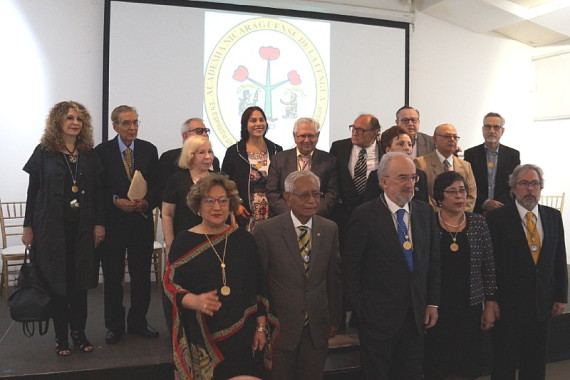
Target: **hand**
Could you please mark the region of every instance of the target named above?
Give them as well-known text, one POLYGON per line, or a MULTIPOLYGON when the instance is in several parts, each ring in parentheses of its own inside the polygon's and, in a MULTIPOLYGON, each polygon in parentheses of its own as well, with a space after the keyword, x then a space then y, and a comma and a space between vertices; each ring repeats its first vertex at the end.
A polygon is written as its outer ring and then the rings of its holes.
POLYGON ((207 315, 213 316, 213 313, 218 311, 222 305, 217 294, 217 289, 197 295, 192 293, 189 293, 184 296, 182 302, 182 306, 185 308, 195 310, 207 315))
POLYGON ((136 206, 137 208, 137 204, 133 201, 131 201, 127 199, 121 198, 117 198, 115 201, 115 205, 124 212, 128 213, 137 211, 136 206))
POLYGON ((95 225, 93 231, 93 239, 95 248, 97 248, 103 241, 105 237, 105 227, 100 225, 95 225))
POLYGON ((480 325, 482 331, 486 331, 493 327, 496 320, 498 320, 499 312, 499 307, 497 301, 485 301, 485 307, 482 313, 481 318, 481 327, 480 325))
POLYGON ((262 351, 265 346, 267 340, 265 332, 256 330, 254 334, 252 345, 252 350, 262 351))
POLYGON ((553 302, 552 313, 552 315, 562 315, 565 309, 567 303, 553 302))
POLYGON ((236 215, 239 219, 243 220, 247 220, 249 218, 250 214, 246 208, 242 205, 239 205, 237 211, 236 210, 236 215))
POLYGON ((438 310, 436 307, 428 305, 425 310, 424 325, 425 329, 429 329, 435 326, 438 318, 438 310))
POLYGON ((336 335, 338 331, 338 326, 330 326, 329 333, 329 338, 334 338, 336 335))
POLYGON ((487 212, 501 207, 505 205, 501 202, 494 200, 487 200, 485 203, 484 210, 487 211, 487 212))
POLYGON ((23 230, 23 234, 21 239, 26 248, 31 248, 33 243, 34 237, 32 227, 24 227, 23 230))
POLYGON ((135 210, 138 212, 143 212, 147 210, 148 208, 148 204, 146 200, 144 199, 136 199, 132 201, 135 203, 135 210))

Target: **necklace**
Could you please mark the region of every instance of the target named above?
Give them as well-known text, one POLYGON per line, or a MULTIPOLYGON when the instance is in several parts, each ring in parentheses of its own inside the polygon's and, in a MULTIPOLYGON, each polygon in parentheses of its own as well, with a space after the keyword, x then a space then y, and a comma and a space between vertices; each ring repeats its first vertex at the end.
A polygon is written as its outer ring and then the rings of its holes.
POLYGON ((522 220, 524 228, 527 230, 527 235, 530 236, 531 243, 530 248, 532 252, 533 253, 537 252, 539 248, 539 246, 536 241, 536 237, 538 237, 537 228, 536 224, 535 224, 533 229, 531 230, 528 226, 525 220, 524 219, 522 220))
POLYGON ((225 259, 228 239, 226 235, 225 240, 223 255, 221 257, 209 238, 204 225, 202 222, 202 227, 204 231, 204 235, 205 235, 209 243, 215 254, 220 262, 220 265, 222 273, 222 281, 223 285, 221 288, 221 294, 224 296, 228 296, 231 292, 230 287, 226 285, 226 268, 225 259))
MULTIPOLYGON (((394 213, 390 212, 391 215, 395 223, 400 231, 404 234, 404 239, 406 240, 402 243, 402 247, 407 251, 412 249, 413 245, 410 239, 409 233, 406 233, 406 232, 400 225, 394 213)), ((407 231, 410 231, 410 225, 412 209, 412 204, 408 202, 409 208, 409 215, 407 225, 407 231)), ((385 199, 384 200, 384 195, 383 193, 381 199, 385 206, 390 210, 385 199)))
POLYGON ((78 155, 76 155, 74 154, 76 150, 76 146, 74 144, 74 149, 71 151, 68 149, 66 145, 64 145, 65 150, 68 152, 69 156, 68 160, 72 163, 76 163, 78 159, 78 155))
POLYGON ((193 183, 195 184, 203 177, 208 173, 207 171, 198 175, 194 175, 190 169, 190 175, 193 183))
POLYGON ((62 153, 71 175, 73 184, 71 188, 72 193, 76 193, 80 190, 79 189, 77 185, 77 181, 78 159, 78 154, 77 157, 71 155, 67 155, 63 153, 62 153), (70 165, 70 162, 75 164, 75 175, 73 172, 70 165))
MULTIPOLYGON (((448 231, 452 239, 452 243, 450 245, 450 249, 452 252, 456 252, 459 250, 459 246, 456 241, 457 241, 457 236, 460 231, 458 229, 456 232, 455 230, 455 235, 450 231, 448 231)), ((453 228, 459 228, 463 223, 465 219, 465 214, 466 213, 462 212, 462 216, 459 224, 457 225, 453 225, 446 223, 443 219, 441 215, 441 212, 439 212, 438 215, 441 222, 446 225, 453 228)))

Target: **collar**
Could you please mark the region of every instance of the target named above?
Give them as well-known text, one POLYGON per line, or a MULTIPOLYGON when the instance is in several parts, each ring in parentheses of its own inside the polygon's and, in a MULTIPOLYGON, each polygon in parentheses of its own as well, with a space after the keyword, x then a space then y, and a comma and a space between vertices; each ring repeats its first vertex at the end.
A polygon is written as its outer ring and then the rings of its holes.
POLYGON ((303 225, 307 226, 311 231, 312 229, 312 218, 309 219, 307 223, 304 224, 299 221, 292 211, 290 213, 293 223, 295 229, 297 232, 297 227, 303 225))
POLYGON ((498 154, 499 153, 500 145, 500 143, 497 147, 496 151, 491 151, 485 144, 484 142, 483 145, 483 146, 486 153, 494 153, 498 154))
MULTIPOLYGON (((118 143, 120 150, 120 151, 122 154, 127 147, 122 140, 118 134, 117 137, 118 143)), ((135 144, 135 142, 134 139, 129 148, 134 152, 135 144)))
MULTIPOLYGON (((374 153, 376 152, 376 140, 374 140, 372 144, 368 147, 364 148, 366 150, 367 156, 369 156, 374 153)), ((358 153, 361 151, 362 147, 352 144, 353 150, 355 150, 357 154, 358 153)))
POLYGON ((453 168, 453 154, 446 158, 436 149, 435 151, 438 158, 441 164, 442 163, 443 165, 443 161, 446 160, 450 163, 452 168, 453 168))
MULTIPOLYGON (((300 152, 298 148, 296 146, 295 150, 296 148, 296 157, 298 158, 299 156, 303 156, 300 152)), ((315 150, 313 150, 308 156, 312 158, 313 154, 315 150)))
MULTIPOLYGON (((515 204, 521 220, 525 220, 526 219, 526 215, 529 210, 528 210, 519 204, 518 201, 515 201, 515 204)), ((538 204, 531 210, 530 210, 535 216, 538 221, 539 217, 538 204)))
POLYGON ((384 194, 384 198, 388 207, 389 211, 393 214, 394 214, 400 209, 404 209, 409 215, 409 203, 407 203, 402 207, 399 206, 392 201, 389 197, 385 196, 385 192, 384 194))

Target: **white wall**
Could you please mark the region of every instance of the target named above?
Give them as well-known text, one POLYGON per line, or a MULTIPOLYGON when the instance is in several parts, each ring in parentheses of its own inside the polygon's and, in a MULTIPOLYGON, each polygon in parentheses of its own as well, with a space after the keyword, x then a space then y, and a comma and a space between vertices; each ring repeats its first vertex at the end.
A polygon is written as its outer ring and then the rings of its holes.
MULTIPOLYGON (((570 121, 533 122, 534 72, 532 57, 540 55, 542 51, 501 37, 478 35, 420 13, 411 32, 410 71, 410 104, 421 111, 422 120, 421 129, 430 134, 436 125, 446 122, 454 124, 462 138, 459 144, 465 149, 482 142, 480 131, 483 115, 491 110, 501 113, 507 120, 503 143, 520 150, 522 162, 538 164, 545 170, 546 186, 543 193, 554 194, 570 189, 570 181, 563 157, 565 146, 570 137, 570 121)), ((6 200, 19 200, 25 198, 27 179, 21 169, 40 137, 49 107, 59 101, 71 99, 84 103, 93 116, 97 140, 101 135, 102 52, 103 48, 103 0, 5 0, 0 3, 0 48, 3 52, 0 69, 0 197, 6 200)), ((565 223, 570 227, 570 221, 566 216, 565 223)), ((560 50, 569 49, 561 45, 560 50)))

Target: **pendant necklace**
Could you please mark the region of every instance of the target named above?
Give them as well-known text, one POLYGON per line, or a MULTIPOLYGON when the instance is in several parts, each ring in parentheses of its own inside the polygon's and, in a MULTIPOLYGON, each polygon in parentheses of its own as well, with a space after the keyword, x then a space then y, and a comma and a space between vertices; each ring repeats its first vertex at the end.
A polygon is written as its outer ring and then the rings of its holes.
POLYGON ((230 287, 226 285, 226 269, 225 259, 227 246, 228 236, 225 237, 225 241, 223 254, 221 257, 209 238, 203 223, 202 222, 202 227, 204 231, 204 235, 205 235, 212 249, 220 262, 220 265, 222 273, 222 281, 223 285, 221 288, 221 294, 224 296, 228 296, 231 292, 230 287))
POLYGON ((77 183, 78 158, 78 155, 77 157, 71 156, 65 155, 67 154, 62 153, 71 175, 73 184, 70 190, 74 193, 78 193, 79 189, 77 183), (70 162, 75 164, 75 175, 73 172, 70 165, 70 162))
MULTIPOLYGON (((451 237, 453 242, 450 245, 450 249, 452 252, 456 252, 459 250, 459 246, 457 243, 457 236, 460 231, 458 229, 456 232, 455 230, 455 235, 450 231, 448 231, 451 237)), ((463 211, 462 216, 460 222, 458 225, 453 225, 446 222, 442 219, 441 213, 442 212, 438 213, 439 218, 442 223, 449 227, 456 228, 460 228, 460 227, 463 223, 465 219, 465 214, 463 211)))
MULTIPOLYGON (((400 225, 394 213, 390 212, 391 215, 398 229, 403 233, 405 241, 402 243, 402 247, 407 251, 411 250, 413 246, 410 237, 409 233, 406 233, 405 231, 400 225)), ((412 204, 408 202, 409 208, 409 215, 407 225, 407 230, 410 231, 410 225, 412 209, 412 204)), ((384 198, 384 194, 382 194, 381 200, 388 209, 390 211, 390 210, 384 198)))
POLYGON ((530 239, 532 243, 530 247, 530 249, 533 253, 537 252, 539 248, 538 245, 535 240, 537 235, 538 235, 537 230, 537 228, 536 223, 534 229, 532 230, 529 229, 525 221, 523 219, 523 224, 525 228, 530 236, 530 239))
POLYGON ((66 147, 68 146, 64 145, 65 150, 68 152, 69 156, 68 160, 72 163, 76 163, 78 159, 78 155, 74 155, 74 154, 76 150, 76 146, 74 144, 74 148, 73 151, 71 151, 66 147))

